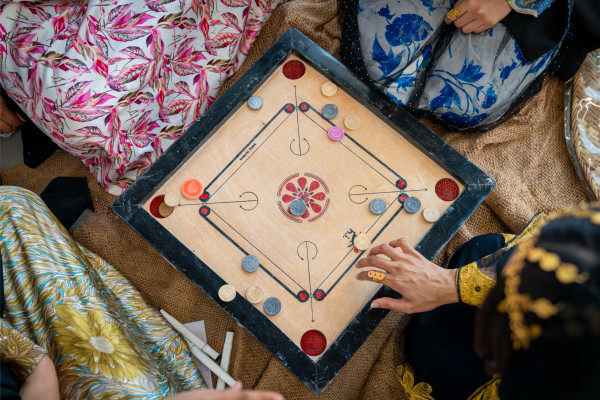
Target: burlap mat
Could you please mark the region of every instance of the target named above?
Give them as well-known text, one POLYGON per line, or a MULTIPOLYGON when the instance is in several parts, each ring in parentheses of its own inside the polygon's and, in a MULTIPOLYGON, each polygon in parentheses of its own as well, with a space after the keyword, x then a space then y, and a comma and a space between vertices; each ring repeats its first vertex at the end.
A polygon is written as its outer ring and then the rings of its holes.
MULTIPOLYGON (((261 345, 194 285, 165 261, 159 254, 107 208, 115 197, 105 193, 77 159, 60 151, 39 167, 33 170, 21 165, 2 170, 4 183, 26 187, 39 194, 49 181, 56 176, 87 176, 96 210, 95 214, 74 232, 75 239, 116 266, 144 293, 150 303, 163 308, 183 322, 205 319, 209 345, 221 349, 227 329, 234 329, 236 337, 232 356, 232 375, 247 387, 281 392, 287 399, 310 399, 316 397, 261 345)), ((460 230, 437 260, 442 262, 452 250, 473 236, 491 232, 518 232, 537 211, 548 211, 579 203, 587 199, 583 187, 570 164, 564 140, 562 123, 564 83, 555 78, 548 80, 542 91, 516 116, 498 128, 485 134, 468 136, 447 131, 435 123, 427 120, 422 121, 495 179, 499 185, 460 230)), ((320 398, 325 399, 406 399, 395 375, 395 367, 402 359, 401 333, 408 319, 396 313, 391 313, 352 358, 320 398)), ((337 5, 335 0, 296 0, 281 5, 264 27, 242 70, 244 70, 289 27, 295 27, 334 55, 338 56, 340 31, 337 21, 337 5)), ((241 71, 224 84, 224 90, 244 71, 241 71)))

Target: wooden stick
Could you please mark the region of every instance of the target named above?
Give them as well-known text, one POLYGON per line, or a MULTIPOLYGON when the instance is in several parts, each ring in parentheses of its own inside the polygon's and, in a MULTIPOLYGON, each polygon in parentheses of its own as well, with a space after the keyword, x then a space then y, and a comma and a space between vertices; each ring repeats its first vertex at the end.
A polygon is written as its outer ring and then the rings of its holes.
MULTIPOLYGON (((231 354, 234 332, 230 330, 226 334, 225 342, 223 347, 222 354, 221 362, 220 367, 226 372, 228 371, 229 363, 231 354)), ((216 390, 221 390, 225 388, 225 384, 224 380, 219 377, 216 386, 216 390)))
POLYGON ((161 313, 173 327, 176 330, 186 339, 192 344, 202 351, 206 354, 213 359, 217 359, 219 357, 219 353, 213 349, 206 343, 200 339, 173 317, 163 310, 160 310, 161 313))

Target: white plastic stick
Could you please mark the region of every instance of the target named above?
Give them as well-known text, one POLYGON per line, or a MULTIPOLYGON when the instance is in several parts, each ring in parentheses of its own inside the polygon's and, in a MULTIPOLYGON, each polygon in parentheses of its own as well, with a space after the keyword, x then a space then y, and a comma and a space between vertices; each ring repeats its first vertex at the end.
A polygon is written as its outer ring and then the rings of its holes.
POLYGON ((231 387, 235 385, 236 381, 212 359, 208 355, 203 352, 195 345, 191 344, 190 348, 192 352, 196 358, 216 375, 219 379, 223 379, 226 384, 231 387))
MULTIPOLYGON (((226 334, 224 345, 222 351, 221 363, 220 365, 222 369, 226 372, 228 372, 229 363, 231 354, 234 332, 229 330, 226 334)), ((225 384, 224 380, 219 377, 216 386, 216 390, 221 390, 225 388, 225 384)))
POLYGON ((211 358, 216 359, 219 355, 219 353, 213 349, 206 343, 200 339, 173 317, 163 310, 160 310, 161 313, 173 327, 176 330, 186 339, 211 358))

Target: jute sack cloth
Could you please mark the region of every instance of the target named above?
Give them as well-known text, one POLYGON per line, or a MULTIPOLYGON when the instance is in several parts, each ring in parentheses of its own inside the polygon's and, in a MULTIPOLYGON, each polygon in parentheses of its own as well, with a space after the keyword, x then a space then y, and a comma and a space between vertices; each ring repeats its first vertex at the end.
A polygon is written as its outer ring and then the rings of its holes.
MULTIPOLYGON (((73 233, 76 240, 109 261, 125 274, 153 305, 163 308, 183 322, 205 320, 209 344, 218 350, 222 347, 226 331, 233 328, 235 336, 230 372, 248 388, 279 391, 288 399, 407 399, 396 377, 395 366, 402 362, 402 331, 409 318, 392 311, 343 369, 321 396, 315 396, 260 344, 192 283, 169 264, 135 232, 107 208, 115 197, 104 192, 78 159, 64 152, 58 152, 38 168, 32 170, 21 164, 1 171, 5 184, 25 187, 39 194, 51 179, 58 176, 87 176, 96 212, 73 233)), ((564 99, 564 83, 553 77, 547 81, 542 91, 516 116, 498 128, 485 134, 468 136, 451 132, 430 120, 421 121, 498 181, 498 186, 460 230, 436 260, 442 264, 459 245, 476 235, 493 232, 518 232, 537 211, 547 212, 586 201, 585 192, 569 161, 564 140, 562 120, 564 99)), ((333 0, 294 0, 279 6, 263 29, 241 70, 224 84, 223 91, 246 69, 290 26, 298 29, 330 53, 339 58, 340 30, 337 19, 337 3, 333 0)))

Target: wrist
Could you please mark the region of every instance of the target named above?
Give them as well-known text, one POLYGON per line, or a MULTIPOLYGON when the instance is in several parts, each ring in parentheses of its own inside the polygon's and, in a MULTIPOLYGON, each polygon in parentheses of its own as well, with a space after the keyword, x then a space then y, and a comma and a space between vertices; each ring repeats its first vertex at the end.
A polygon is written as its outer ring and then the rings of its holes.
POLYGON ((440 292, 441 296, 440 297, 441 302, 440 305, 450 304, 459 302, 459 298, 457 286, 457 277, 458 269, 443 269, 443 287, 440 292))

